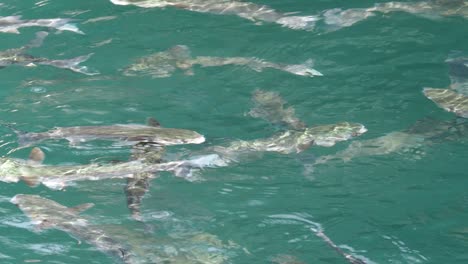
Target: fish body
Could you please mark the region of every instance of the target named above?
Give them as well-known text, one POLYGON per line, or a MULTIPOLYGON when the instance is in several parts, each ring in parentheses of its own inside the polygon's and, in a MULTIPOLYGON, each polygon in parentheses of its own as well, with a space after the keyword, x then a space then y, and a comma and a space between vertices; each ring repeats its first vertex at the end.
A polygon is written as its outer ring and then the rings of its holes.
POLYGON ((72 24, 73 19, 64 18, 46 19, 40 19, 22 20, 20 16, 7 16, 5 17, 0 17, 0 32, 7 33, 12 33, 19 34, 19 28, 26 27, 41 27, 54 28, 61 31, 69 31, 74 32, 80 34, 85 34, 77 28, 76 25, 72 24))
POLYGON ((275 63, 252 57, 224 57, 192 56, 188 47, 184 45, 177 45, 165 51, 159 52, 139 59, 134 63, 123 70, 123 74, 127 76, 134 76, 140 74, 152 76, 154 78, 159 78, 168 77, 178 70, 182 71, 187 75, 194 75, 193 67, 198 65, 202 67, 216 67, 228 65, 246 66, 258 72, 268 68, 275 69, 297 75, 310 77, 319 76, 323 76, 323 74, 312 68, 313 64, 313 60, 308 60, 302 64, 295 64, 291 65, 285 64, 275 63))
POLYGON ((319 17, 328 27, 335 30, 344 27, 348 27, 353 25, 358 22, 362 21, 379 13, 404 12, 431 19, 438 19, 444 17, 458 16, 468 19, 468 1, 464 0, 431 0, 429 1, 413 1, 404 2, 394 1, 383 3, 378 3, 369 8, 353 8, 344 10, 339 8, 336 8, 324 11, 319 17))
POLYGON ((27 54, 26 51, 31 48, 38 47, 42 45, 43 41, 48 34, 47 32, 40 32, 36 33, 36 38, 29 43, 29 44, 19 48, 11 49, 3 51, 0 51, 0 69, 12 65, 16 65, 25 66, 29 67, 39 65, 47 65, 59 68, 71 70, 71 71, 88 75, 95 75, 99 73, 94 71, 89 70, 86 66, 80 66, 80 62, 81 63, 89 59, 93 55, 92 53, 87 55, 76 57, 71 59, 59 60, 52 60, 45 58, 37 57, 27 54))
POLYGON ((118 125, 100 126, 88 126, 66 127, 58 127, 46 132, 30 133, 18 133, 18 139, 20 146, 26 146, 37 143, 43 140, 52 139, 52 140, 65 139, 69 140, 73 144, 94 140, 103 140, 118 141, 126 143, 133 144, 140 142, 150 142, 162 145, 195 144, 199 144, 204 142, 205 138, 197 132, 183 129, 167 128, 154 127, 145 125, 133 124, 116 124, 118 125))
MULTIPOLYGON (((127 178, 127 183, 125 188, 125 192, 127 199, 127 206, 131 212, 132 218, 138 221, 142 221, 141 210, 141 206, 144 195, 147 193, 150 187, 150 180, 155 177, 154 173, 148 172, 141 173, 135 173, 132 178, 127 178)), ((159 145, 147 144, 141 144, 141 143, 133 147, 133 152, 131 158, 133 160, 138 160, 143 163, 150 164, 159 164, 163 162, 163 157, 165 150, 164 146, 159 145)))
POLYGON ((344 122, 333 124, 313 126, 308 127, 300 120, 295 115, 295 110, 291 107, 285 108, 286 101, 283 100, 278 93, 260 90, 256 90, 253 94, 252 99, 254 107, 249 113, 251 116, 261 118, 271 123, 285 125, 287 129, 270 137, 252 140, 236 140, 224 145, 208 147, 199 154, 193 156, 187 160, 186 166, 182 169, 177 171, 178 176, 189 178, 193 176, 191 170, 186 168, 222 167, 239 162, 246 157, 253 156, 267 152, 275 152, 283 154, 300 153, 313 146, 332 147, 338 142, 345 141, 361 135, 367 131, 364 125, 358 123, 344 122))
POLYGON ((279 12, 268 6, 264 5, 260 5, 249 2, 230 0, 149 0, 111 0, 111 2, 117 5, 132 5, 144 8, 157 8, 172 7, 202 13, 208 13, 220 15, 234 15, 251 21, 260 22, 276 23, 289 28, 297 30, 313 30, 317 18, 314 16, 293 16, 279 12))
POLYGON ((462 0, 433 0, 431 1, 401 2, 393 2, 381 3, 377 4, 373 7, 368 9, 369 11, 386 13, 393 12, 404 12, 411 13, 417 15, 426 16, 430 18, 435 17, 433 18, 448 16, 461 16, 468 19, 468 1, 462 0))
POLYGON ((286 126, 297 130, 304 129, 306 126, 300 119, 296 117, 294 107, 289 107, 285 108, 286 101, 284 101, 278 93, 265 91, 261 90, 257 90, 253 92, 252 100, 254 103, 254 107, 249 112, 250 116, 257 118, 261 118, 267 121, 272 124, 281 125, 286 125, 286 126))
POLYGON ((140 161, 132 161, 115 164, 111 164, 101 165, 97 164, 81 165, 55 166, 32 163, 24 160, 5 158, 0 158, 0 181, 9 183, 24 180, 29 186, 35 186, 40 183, 52 189, 63 189, 70 182, 89 180, 93 181, 114 178, 130 178, 137 173, 154 173, 160 171, 175 171, 186 165, 185 161, 176 161, 157 164, 147 164, 140 161))
POLYGON ((51 228, 63 231, 75 238, 81 241, 82 240, 95 247, 99 250, 117 258, 126 264, 137 264, 138 262, 125 244, 118 242, 107 234, 104 230, 96 226, 90 225, 88 220, 84 217, 79 215, 80 212, 92 206, 92 204, 86 204, 73 208, 69 208, 52 200, 41 197, 37 195, 32 195, 18 194, 11 199, 11 202, 19 207, 31 220, 39 229, 44 229, 51 228))
POLYGON ((413 134, 402 132, 393 132, 378 138, 351 142, 347 148, 333 155, 328 155, 318 158, 315 164, 322 164, 332 160, 341 160, 345 162, 351 161, 352 159, 360 157, 375 156, 386 155, 407 149, 416 147, 422 144, 425 138, 417 134, 413 134))
POLYGON ((283 154, 300 153, 312 146, 317 146, 330 147, 334 145, 338 142, 347 140, 361 135, 368 130, 361 124, 355 123, 344 122, 335 124, 310 127, 302 131, 292 130, 288 130, 268 138, 248 141, 242 140, 233 141, 225 146, 216 146, 210 147, 202 151, 203 155, 196 155, 192 158, 187 159, 185 165, 176 171, 176 176, 183 177, 189 180, 193 177, 193 169, 204 168, 223 167, 233 163, 237 163, 248 157, 253 156, 267 152, 274 152, 283 154))
POLYGON ((449 89, 445 89, 425 88, 423 91, 424 95, 446 111, 455 113, 456 115, 464 118, 468 118, 468 95, 461 94, 449 89))

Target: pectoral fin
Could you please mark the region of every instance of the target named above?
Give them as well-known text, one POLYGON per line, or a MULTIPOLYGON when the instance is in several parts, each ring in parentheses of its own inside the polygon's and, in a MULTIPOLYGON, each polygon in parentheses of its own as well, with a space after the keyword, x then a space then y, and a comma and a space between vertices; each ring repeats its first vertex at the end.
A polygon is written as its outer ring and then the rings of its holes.
POLYGON ((83 203, 85 204, 81 204, 74 207, 68 208, 69 211, 74 213, 78 214, 94 206, 94 204, 92 203, 83 203))
POLYGON ((34 147, 31 151, 29 157, 29 161, 39 164, 41 164, 45 158, 45 154, 44 153, 40 148, 36 147, 34 147))

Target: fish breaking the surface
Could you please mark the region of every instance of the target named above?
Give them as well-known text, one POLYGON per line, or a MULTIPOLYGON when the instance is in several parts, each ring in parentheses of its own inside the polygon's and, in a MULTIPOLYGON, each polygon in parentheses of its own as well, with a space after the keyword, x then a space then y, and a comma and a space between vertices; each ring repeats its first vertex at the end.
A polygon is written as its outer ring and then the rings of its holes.
POLYGON ((242 18, 257 22, 264 22, 280 24, 282 26, 297 30, 312 30, 318 17, 312 16, 293 16, 289 14, 281 13, 265 5, 259 5, 254 3, 234 0, 151 0, 111 0, 111 2, 117 5, 132 5, 145 8, 157 8, 172 7, 202 13, 209 13, 221 15, 236 15, 242 18))
POLYGON ((263 69, 270 68, 291 73, 297 75, 313 77, 323 75, 319 72, 311 67, 313 66, 313 60, 308 60, 303 64, 289 65, 270 62, 256 58, 242 57, 219 57, 199 56, 193 57, 188 47, 184 45, 176 45, 165 51, 160 52, 138 59, 135 63, 124 69, 123 74, 127 76, 134 76, 138 74, 150 75, 154 78, 170 77, 175 71, 179 70, 183 71, 186 75, 194 75, 193 67, 197 65, 204 67, 212 67, 230 65, 238 65, 248 67, 260 73, 263 69))
POLYGON ((468 118, 468 95, 460 94, 452 90, 448 89, 443 89, 425 88, 423 91, 424 95, 430 99, 434 102, 440 107, 446 110, 446 111, 455 113, 456 115, 464 118, 468 118))
MULTIPOLYGON (((361 135, 367 131, 364 125, 358 123, 344 122, 334 124, 305 127, 305 124, 295 117, 293 108, 284 108, 285 101, 276 93, 258 90, 254 92, 253 99, 255 106, 250 114, 274 123, 286 124, 289 128, 284 131, 267 138, 245 141, 247 140, 239 140, 233 141, 225 145, 209 147, 202 151, 203 155, 194 155, 197 159, 189 160, 188 164, 195 168, 212 167, 219 167, 226 166, 234 162, 239 162, 242 158, 247 157, 253 154, 267 152, 275 152, 283 154, 299 153, 314 145, 316 146, 329 147, 334 146, 337 142, 344 141, 361 135)), ((192 170, 179 170, 179 176, 191 177, 192 170)))
POLYGON ((55 166, 49 165, 43 165, 38 162, 30 162, 36 160, 40 161, 44 158, 42 152, 36 148, 31 152, 33 157, 30 161, 7 158, 6 157, 0 158, 0 181, 9 183, 14 182, 24 181, 31 186, 35 186, 41 183, 52 189, 62 189, 66 187, 67 183, 79 181, 84 181, 88 180, 93 181, 115 178, 131 178, 137 173, 154 173, 160 171, 170 171, 177 175, 179 170, 183 170, 185 166, 189 166, 191 162, 183 161, 175 161, 163 163, 151 164, 144 163, 138 160, 114 164, 98 165, 100 164, 55 166), (43 156, 37 159, 33 156, 43 156))
POLYGON ((468 57, 459 56, 455 53, 450 55, 446 62, 449 67, 449 75, 451 83, 448 89, 426 88, 423 91, 424 95, 446 111, 455 113, 456 115, 464 118, 468 118, 468 57))
POLYGON ((49 65, 58 68, 66 69, 70 70, 74 72, 81 73, 87 75, 95 75, 99 73, 94 71, 89 70, 86 66, 80 66, 79 64, 89 59, 93 55, 92 53, 87 55, 76 57, 71 59, 59 60, 52 60, 44 58, 39 57, 35 57, 26 53, 27 50, 34 47, 38 47, 42 45, 43 41, 48 34, 47 32, 43 31, 36 33, 36 38, 27 45, 19 48, 4 50, 6 51, 0 51, 0 69, 12 65, 19 65, 28 67, 32 67, 38 65, 49 65))
POLYGON ((325 24, 335 29, 351 26, 356 23, 376 15, 378 13, 404 12, 413 14, 431 19, 437 19, 442 17, 457 16, 468 18, 468 1, 464 0, 430 0, 428 1, 389 2, 383 3, 378 3, 369 8, 353 8, 344 10, 339 8, 332 9, 324 11, 319 18, 324 20, 325 24))
POLYGON ((344 162, 348 162, 355 158, 375 156, 388 155, 396 153, 401 154, 411 154, 411 158, 420 159, 424 154, 424 148, 437 142, 452 140, 458 141, 464 138, 468 138, 467 122, 459 122, 458 120, 450 121, 443 121, 427 118, 418 121, 408 129, 401 131, 397 131, 389 133, 380 137, 364 140, 359 140, 351 142, 349 146, 343 150, 331 155, 320 156, 312 165, 317 165, 339 160, 344 162))
POLYGON ((82 142, 94 140, 103 140, 116 141, 128 144, 135 144, 139 142, 149 142, 161 145, 197 144, 205 142, 204 136, 194 131, 183 129, 155 127, 153 126, 137 124, 115 124, 117 125, 98 126, 57 127, 51 130, 44 132, 35 132, 25 133, 17 131, 19 145, 22 147, 31 145, 49 139, 53 140, 66 139, 73 145, 82 142))
MULTIPOLYGON (((127 200, 127 206, 131 212, 132 218, 138 221, 142 221, 141 212, 141 206, 143 197, 148 191, 150 187, 150 180, 154 177, 154 173, 148 172, 144 172, 142 173, 135 173, 132 178, 127 178, 127 183, 125 189, 127 200)), ((140 142, 132 148, 131 160, 138 160, 144 163, 151 164, 155 164, 162 163, 165 150, 164 146, 160 145, 150 144, 144 142, 140 142)), ((150 117, 148 125, 155 127, 160 127, 159 122, 150 117)))
POLYGON ((18 194, 11 199, 12 203, 18 206, 23 213, 28 217, 38 230, 57 229, 65 232, 79 241, 83 241, 126 264, 152 264, 161 263, 184 264, 220 264, 225 263, 229 257, 227 249, 239 247, 231 241, 227 244, 223 243, 220 239, 213 235, 206 233, 201 233, 186 235, 182 237, 178 234, 177 239, 167 235, 155 237, 137 230, 131 230, 122 225, 99 225, 91 223, 91 219, 79 214, 94 205, 89 203, 70 208, 54 201, 37 195, 18 194))
POLYGON ((118 242, 107 234, 104 230, 90 224, 88 220, 84 217, 79 215, 81 212, 93 206, 93 204, 83 204, 76 207, 70 208, 60 204, 52 200, 35 195, 18 194, 11 199, 11 202, 16 205, 31 219, 32 223, 36 225, 38 229, 46 229, 51 228, 60 230, 65 232, 77 239, 92 245, 99 250, 119 259, 124 263, 129 264, 135 264, 140 263, 130 251, 125 244, 118 242))
POLYGON ((18 29, 24 27, 35 27, 33 26, 41 27, 54 28, 61 31, 71 31, 80 34, 85 34, 77 28, 75 24, 69 23, 75 19, 64 18, 46 19, 40 19, 22 20, 20 16, 7 16, 5 17, 0 17, 0 32, 7 33, 14 33, 19 34, 18 29))

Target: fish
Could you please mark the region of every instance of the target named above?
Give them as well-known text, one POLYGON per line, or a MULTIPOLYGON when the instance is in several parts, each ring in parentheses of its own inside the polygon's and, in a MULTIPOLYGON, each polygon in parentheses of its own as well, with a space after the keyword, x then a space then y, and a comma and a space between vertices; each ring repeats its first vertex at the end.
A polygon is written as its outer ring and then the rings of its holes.
POLYGON ((228 166, 233 163, 238 163, 242 160, 253 155, 269 152, 274 152, 282 154, 286 154, 301 153, 313 146, 330 147, 334 146, 337 142, 346 141, 359 136, 367 132, 367 128, 363 125, 359 123, 347 122, 341 122, 333 124, 317 125, 308 127, 294 115, 294 109, 290 108, 284 108, 285 101, 277 93, 259 90, 255 90, 252 97, 255 106, 249 113, 255 117, 258 117, 274 123, 282 123, 286 124, 286 129, 275 134, 270 137, 251 140, 235 140, 223 145, 213 146, 208 147, 202 150, 198 153, 192 154, 193 159, 187 158, 187 165, 184 169, 178 170, 178 176, 190 179, 196 179, 194 172, 200 169, 207 168, 228 166))
POLYGON ((13 33, 18 34, 20 33, 18 29, 24 27, 41 27, 54 28, 61 31, 69 31, 80 34, 84 34, 75 24, 71 23, 74 19, 65 18, 43 19, 35 19, 25 20, 21 19, 21 16, 7 16, 3 17, 0 17, 0 32, 7 33, 13 33))
POLYGON ((126 264, 135 264, 140 263, 132 253, 128 246, 121 242, 116 241, 113 237, 109 236, 104 230, 95 225, 91 225, 86 217, 80 215, 80 213, 94 206, 91 202, 79 205, 75 207, 68 207, 49 199, 37 195, 17 194, 10 201, 18 207, 32 222, 35 226, 37 230, 54 229, 60 230, 67 233, 73 237, 80 241, 84 241, 101 251, 117 259, 126 264))
POLYGON ((421 159, 424 155, 424 149, 432 145, 443 142, 452 141, 459 141, 468 138, 468 122, 461 122, 457 120, 452 120, 448 121, 429 118, 425 118, 418 121, 410 127, 404 130, 391 132, 379 137, 370 139, 353 141, 344 149, 334 154, 321 156, 314 161, 310 168, 317 165, 327 163, 331 161, 335 161, 349 162, 354 159, 362 157, 370 157, 381 156, 393 154, 411 154, 411 158, 416 159, 421 159))
POLYGON ((323 11, 318 20, 323 20, 327 26, 334 30, 351 26, 358 22, 362 21, 379 13, 387 14, 393 12, 404 12, 431 19, 439 19, 445 17, 459 16, 468 19, 468 1, 464 0, 430 0, 428 1, 402 2, 394 1, 383 3, 378 3, 371 7, 367 8, 355 8, 347 9, 335 8, 323 11))
POLYGON ((294 16, 289 13, 281 13, 266 5, 259 5, 254 3, 234 0, 151 0, 109 0, 116 5, 132 5, 144 8, 160 8, 171 7, 202 13, 208 13, 220 15, 234 15, 255 22, 260 22, 275 23, 294 30, 305 30, 309 31, 313 30, 317 19, 316 16, 294 16))
POLYGON ((47 187, 54 190, 63 190, 69 183, 80 181, 95 181, 114 178, 131 178, 137 173, 153 173, 161 171, 168 171, 177 174, 178 170, 182 170, 186 166, 191 166, 191 163, 184 160, 153 164, 150 164, 137 160, 113 164, 102 164, 74 165, 46 165, 42 164, 44 154, 39 148, 35 147, 31 152, 29 160, 15 159, 4 157, 0 157, 0 181, 8 183, 15 183, 21 180, 33 188, 41 183, 47 187))
POLYGON ((19 131, 8 125, 12 129, 14 130, 18 137, 18 143, 20 147, 25 147, 33 145, 45 140, 56 140, 65 139, 69 141, 72 146, 76 145, 80 143, 95 140, 117 141, 124 144, 135 144, 139 142, 150 142, 161 145, 197 144, 202 144, 205 140, 204 136, 194 131, 184 129, 153 127, 155 126, 136 124, 114 124, 116 125, 98 126, 85 126, 63 127, 56 127, 51 130, 43 132, 25 132, 19 131))
POLYGON ((0 51, 0 69, 12 65, 19 65, 29 67, 33 67, 39 65, 47 65, 59 68, 71 70, 71 71, 87 75, 94 75, 99 74, 98 72, 89 70, 87 66, 80 66, 80 62, 81 63, 89 59, 93 54, 93 53, 86 55, 76 57, 71 59, 59 60, 52 60, 45 58, 37 57, 27 54, 26 51, 32 48, 41 46, 44 40, 49 33, 42 31, 36 33, 36 38, 29 43, 29 44, 19 48, 9 49, 4 51, 0 51))
POLYGON ((464 118, 468 118, 468 96, 463 94, 457 93, 456 91, 449 89, 424 88, 423 92, 425 96, 431 100, 435 103, 440 107, 449 112, 455 113, 458 116, 464 118))
POLYGON ((186 219, 178 219, 173 216, 165 223, 159 223, 158 228, 165 231, 158 234, 144 232, 139 230, 129 229, 127 225, 99 225, 99 227, 105 230, 107 234, 119 241, 124 241, 131 249, 132 254, 142 263, 155 264, 153 263, 187 264, 214 264, 231 263, 230 259, 234 254, 233 250, 239 249, 240 246, 230 240, 225 243, 216 236, 201 230, 192 230, 193 226, 186 226, 182 233, 180 229, 186 219), (164 236, 159 234, 164 233, 164 236))
POLYGON ((412 134, 398 131, 396 132, 392 132, 380 137, 371 139, 351 142, 349 146, 343 150, 331 155, 320 156, 314 163, 314 165, 323 164, 333 160, 341 160, 344 162, 348 162, 355 158, 362 157, 373 156, 388 155, 392 153, 403 151, 410 149, 416 148, 424 143, 424 137, 417 134, 412 134))
MULTIPOLYGON (((131 213, 131 215, 134 220, 142 222, 141 209, 142 200, 144 196, 148 191, 150 187, 150 180, 155 177, 154 173, 148 172, 136 173, 131 178, 127 178, 126 186, 124 190, 127 198, 127 206, 131 213)), ((138 160, 143 163, 152 164, 158 164, 163 162, 163 157, 165 150, 164 146, 150 143, 141 142, 133 147, 132 151, 131 160, 138 160)), ((161 127, 157 119, 151 118, 148 123, 150 126, 157 127, 161 127)))
POLYGON ((323 76, 323 74, 313 68, 313 60, 310 59, 302 64, 295 64, 291 65, 285 64, 275 63, 252 57, 224 57, 192 56, 189 47, 182 45, 175 45, 167 50, 155 53, 139 59, 134 63, 122 70, 125 76, 135 76, 140 74, 149 75, 154 78, 161 78, 168 77, 178 70, 181 70, 186 75, 194 75, 193 67, 197 65, 204 67, 213 67, 229 65, 245 66, 255 71, 260 72, 267 68, 270 68, 290 73, 295 75, 312 77, 317 76, 323 76))
POLYGON ((267 121, 272 124, 279 125, 285 125, 290 128, 298 130, 306 128, 306 124, 296 117, 294 108, 292 107, 284 108, 286 101, 282 99, 278 93, 265 91, 258 89, 253 92, 252 99, 254 103, 254 107, 247 113, 254 118, 261 118, 267 121))

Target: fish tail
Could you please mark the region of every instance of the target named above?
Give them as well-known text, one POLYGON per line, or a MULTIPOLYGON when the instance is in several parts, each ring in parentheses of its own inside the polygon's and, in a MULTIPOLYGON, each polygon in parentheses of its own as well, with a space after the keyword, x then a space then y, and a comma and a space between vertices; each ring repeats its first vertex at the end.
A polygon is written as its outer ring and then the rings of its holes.
POLYGON ((11 124, 7 124, 3 123, 1 125, 13 131, 16 135, 17 136, 18 148, 22 148, 27 147, 31 145, 38 140, 33 135, 35 134, 33 133, 29 133, 18 129, 11 124))
POLYGON ((80 34, 85 34, 73 23, 69 22, 74 20, 73 19, 63 18, 57 18, 55 19, 43 19, 37 20, 37 23, 44 26, 54 28, 61 31, 69 31, 80 34))
POLYGON ((316 16, 284 16, 276 21, 276 23, 280 24, 284 27, 286 27, 297 30, 303 30, 312 31, 315 27, 315 25, 316 21, 320 20, 320 18, 316 16))
POLYGON ((80 73, 87 75, 95 75, 99 74, 99 72, 91 70, 86 66, 80 66, 79 64, 89 59, 94 53, 89 53, 91 54, 76 57, 71 59, 59 60, 47 60, 39 63, 45 65, 50 65, 59 68, 68 69, 75 72, 80 73))
POLYGON ((145 174, 137 174, 132 178, 127 178, 127 184, 125 188, 125 192, 127 197, 127 206, 131 213, 132 218, 137 221, 142 222, 144 221, 141 215, 141 208, 142 200, 144 196, 148 191, 150 186, 150 177, 145 174))

